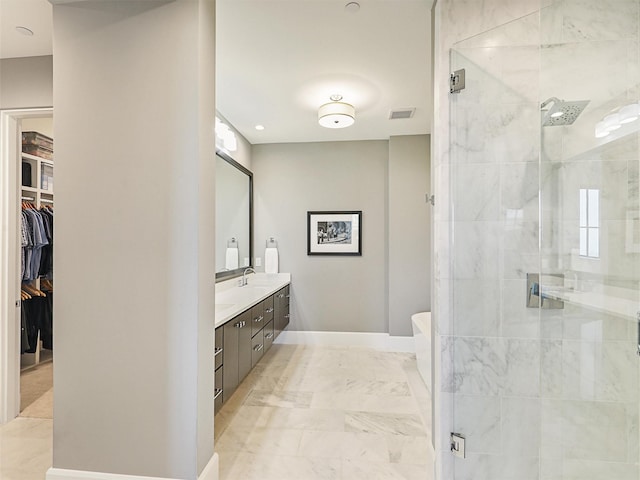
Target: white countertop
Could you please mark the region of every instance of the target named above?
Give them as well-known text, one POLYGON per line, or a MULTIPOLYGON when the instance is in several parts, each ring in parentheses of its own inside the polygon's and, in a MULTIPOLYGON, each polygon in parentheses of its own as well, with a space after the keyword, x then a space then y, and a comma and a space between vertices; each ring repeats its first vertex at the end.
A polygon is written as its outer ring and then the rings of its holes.
POLYGON ((542 285, 541 288, 543 298, 549 298, 563 301, 596 311, 628 319, 635 319, 640 308, 639 292, 635 290, 605 286, 596 286, 589 291, 581 291, 561 286, 554 286, 542 285))
POLYGON ((215 327, 217 328, 244 311, 268 297, 292 282, 290 273, 267 274, 263 273, 247 275, 248 285, 242 287, 238 286, 240 279, 236 278, 222 282, 216 284, 215 307, 215 327))

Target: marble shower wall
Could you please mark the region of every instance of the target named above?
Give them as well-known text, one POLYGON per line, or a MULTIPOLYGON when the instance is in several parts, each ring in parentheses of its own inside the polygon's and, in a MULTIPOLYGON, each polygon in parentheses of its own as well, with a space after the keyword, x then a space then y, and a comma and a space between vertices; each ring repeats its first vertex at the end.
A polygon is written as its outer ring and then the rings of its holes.
POLYGON ((628 319, 592 312, 568 304, 564 310, 541 310, 525 308, 526 273, 585 268, 573 253, 577 240, 574 190, 589 182, 602 187, 605 210, 602 247, 608 254, 598 273, 638 282, 638 259, 625 254, 620 242, 627 208, 637 208, 638 135, 600 150, 593 134, 595 123, 625 98, 638 98, 638 1, 599 0, 531 1, 503 0, 439 0, 436 6, 436 86, 434 134, 434 187, 437 199, 434 213, 435 277, 434 314, 440 358, 436 358, 436 411, 437 453, 436 478, 462 480, 568 480, 638 479, 638 378, 637 359, 629 348, 635 329, 628 319), (572 127, 541 130, 539 103, 550 96, 574 100, 591 99, 590 105, 572 127), (467 435, 467 459, 454 459, 448 451, 448 437, 452 430, 467 435), (448 73, 459 68, 466 68, 467 90, 451 97, 448 92, 448 73), (539 212, 539 186, 543 192, 542 219, 539 212))
MULTIPOLYGON (((594 298, 604 294, 620 305, 627 301, 639 306, 640 254, 629 247, 627 239, 627 214, 638 210, 638 171, 639 155, 637 126, 628 126, 603 139, 595 139, 594 125, 612 110, 638 100, 640 1, 563 0, 541 11, 540 99, 553 96, 568 100, 590 100, 589 105, 571 127, 546 127, 542 129, 541 183, 542 209, 541 266, 544 271, 564 273, 567 285, 577 293, 594 298), (600 253, 597 259, 581 257, 579 253, 579 192, 581 188, 599 189, 600 253)), ((567 303, 563 310, 541 312, 541 333, 543 349, 543 372, 548 380, 541 388, 541 478, 547 480, 597 480, 610 479, 635 480, 639 479, 638 365, 635 316, 606 313, 567 303)))

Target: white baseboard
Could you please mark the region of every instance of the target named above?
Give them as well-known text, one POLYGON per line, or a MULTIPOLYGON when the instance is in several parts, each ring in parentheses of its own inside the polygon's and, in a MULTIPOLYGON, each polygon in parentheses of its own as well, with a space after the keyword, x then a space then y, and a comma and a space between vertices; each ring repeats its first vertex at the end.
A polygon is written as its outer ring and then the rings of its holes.
POLYGON ((310 331, 298 331, 284 330, 277 338, 274 343, 287 344, 320 345, 326 346, 367 347, 385 351, 416 353, 415 352, 414 340, 412 336, 394 336, 384 333, 342 332, 310 331))
POLYGON ((200 475, 199 474, 198 480, 218 480, 219 476, 219 457, 217 453, 214 453, 208 463, 205 467, 200 475))
MULTIPOLYGON (((179 480, 163 477, 153 477, 107 473, 72 470, 55 468, 51 467, 46 474, 46 480, 179 480)), ((198 480, 218 480, 219 462, 217 453, 214 454, 198 478, 198 480)))

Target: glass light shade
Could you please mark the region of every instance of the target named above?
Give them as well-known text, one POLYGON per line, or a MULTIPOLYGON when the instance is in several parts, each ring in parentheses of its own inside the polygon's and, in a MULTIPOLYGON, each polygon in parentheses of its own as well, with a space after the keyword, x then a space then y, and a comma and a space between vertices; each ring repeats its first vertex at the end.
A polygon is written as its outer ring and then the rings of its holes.
POLYGON ((630 123, 638 119, 640 115, 640 106, 638 103, 634 103, 625 106, 621 108, 619 112, 620 118, 620 123, 623 124, 630 123))
POLYGON ((611 132, 605 129, 604 121, 601 121, 596 124, 595 129, 595 138, 603 138, 609 135, 610 133, 611 132))
POLYGON ((614 113, 604 117, 604 129, 610 132, 614 130, 621 128, 620 117, 619 113, 614 113))
POLYGON ((355 110, 352 105, 342 102, 331 102, 321 106, 318 111, 318 121, 321 126, 328 128, 344 128, 353 125, 355 121, 355 110))

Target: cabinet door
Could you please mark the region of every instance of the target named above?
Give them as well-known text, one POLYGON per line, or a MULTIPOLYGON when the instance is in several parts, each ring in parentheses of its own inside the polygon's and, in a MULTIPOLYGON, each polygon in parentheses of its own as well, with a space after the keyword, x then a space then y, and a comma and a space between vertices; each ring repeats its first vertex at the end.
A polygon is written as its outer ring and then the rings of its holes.
POLYGON ((251 351, 251 368, 253 368, 262 357, 264 353, 264 339, 263 330, 261 330, 252 338, 251 351))
POLYGON ((223 363, 224 367, 223 382, 223 401, 227 401, 231 396, 235 390, 239 382, 239 348, 240 316, 224 324, 223 347, 223 363))
POLYGON ((284 288, 277 292, 274 296, 274 334, 276 338, 282 330, 284 322, 283 323, 285 313, 284 311, 285 303, 284 305, 285 292, 284 288))
POLYGON ((214 413, 217 413, 222 405, 224 400, 223 391, 224 391, 223 386, 224 381, 223 380, 223 368, 222 366, 215 371, 214 382, 214 413))
POLYGON ((251 347, 252 335, 252 319, 251 310, 248 310, 238 317, 240 321, 240 326, 238 330, 238 382, 242 381, 249 372, 251 368, 252 358, 252 351, 251 347))
POLYGON ((264 302, 260 302, 260 303, 251 308, 251 335, 252 337, 262 329, 264 325, 264 302))
POLYGON ((284 304, 283 311, 284 312, 283 319, 282 328, 283 330, 288 326, 290 317, 290 287, 288 284, 284 289, 284 296, 283 300, 284 304))

